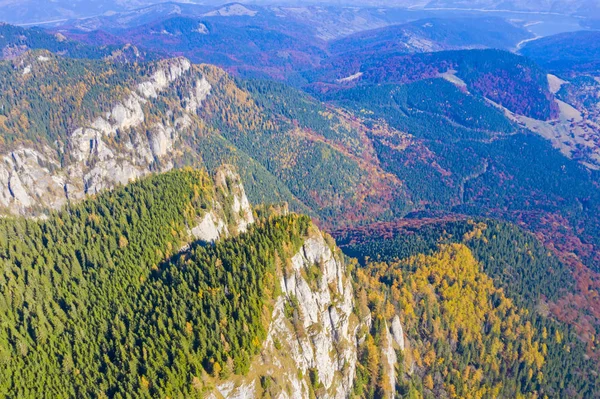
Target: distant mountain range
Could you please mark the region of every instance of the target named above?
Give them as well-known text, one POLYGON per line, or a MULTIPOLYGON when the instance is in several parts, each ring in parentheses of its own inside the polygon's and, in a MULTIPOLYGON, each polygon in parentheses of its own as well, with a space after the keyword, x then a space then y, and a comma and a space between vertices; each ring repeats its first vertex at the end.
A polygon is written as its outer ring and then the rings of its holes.
POLYGON ((237 4, 207 12, 193 7, 185 13, 174 5, 151 7, 153 13, 156 8, 169 12, 149 23, 144 23, 151 15, 137 11, 124 18, 105 17, 75 22, 52 29, 57 33, 91 45, 122 46, 132 44, 147 51, 168 55, 184 55, 193 61, 217 64, 242 76, 266 77, 290 81, 297 78, 299 85, 304 79, 299 72, 316 69, 322 64, 346 64, 353 58, 362 59, 391 52, 410 53, 457 49, 490 48, 513 49, 520 42, 533 38, 520 21, 512 23, 500 18, 485 17, 428 18, 390 26, 393 17, 383 20, 369 17, 373 11, 347 10, 347 14, 336 15, 336 9, 320 8, 307 9, 307 14, 284 8, 259 8, 237 4), (356 29, 346 21, 352 21, 363 28, 385 26, 377 29, 358 32, 346 37, 336 38, 343 33, 351 33, 356 29), (333 34, 330 25, 346 27, 347 31, 333 34))
POLYGON ((564 33, 557 35, 546 37, 527 43, 520 51, 520 53, 534 60, 543 67, 555 73, 568 75, 586 73, 595 74, 600 68, 600 31, 580 31, 578 32, 564 33))
MULTIPOLYGON (((289 9, 305 10, 301 12, 306 18, 307 10, 318 6, 344 8, 350 6, 365 10, 376 18, 380 8, 420 10, 453 9, 480 11, 505 11, 539 13, 552 13, 581 16, 587 18, 600 18, 600 7, 595 0, 530 0, 526 1, 516 0, 503 1, 497 0, 478 0, 474 1, 452 0, 430 0, 408 1, 372 0, 366 1, 346 0, 342 1, 332 0, 321 2, 308 1, 301 4, 297 2, 282 0, 278 4, 289 9)), ((122 13, 126 17, 133 10, 154 6, 163 7, 162 3, 169 3, 168 1, 154 0, 106 0, 74 1, 56 0, 50 3, 44 0, 0 0, 0 12, 5 22, 25 24, 40 23, 60 23, 70 19, 105 17, 122 13)), ((192 8, 209 11, 237 3, 225 4, 218 1, 187 1, 176 4, 180 8, 188 10, 192 8)), ((248 8, 254 5, 278 9, 270 2, 259 0, 244 3, 248 8)), ((338 29, 348 29, 353 27, 338 25, 338 29)), ((383 21, 387 18, 379 16, 383 21)))

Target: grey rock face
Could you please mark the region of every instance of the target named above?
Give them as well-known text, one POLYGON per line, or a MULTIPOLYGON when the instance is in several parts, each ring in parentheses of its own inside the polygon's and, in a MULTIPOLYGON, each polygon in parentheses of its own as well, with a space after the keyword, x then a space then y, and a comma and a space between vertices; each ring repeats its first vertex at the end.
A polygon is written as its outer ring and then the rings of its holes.
MULTIPOLYGON (((358 346, 362 337, 361 329, 370 325, 371 321, 370 313, 360 320, 354 311, 354 294, 351 279, 337 249, 330 247, 319 231, 311 233, 297 253, 292 257, 280 278, 281 294, 275 303, 267 336, 260 353, 255 360, 247 377, 236 377, 220 383, 208 397, 217 398, 251 398, 264 397, 259 380, 261 375, 270 375, 278 389, 268 392, 274 399, 309 399, 313 393, 317 398, 332 399, 350 398, 352 392, 358 359, 358 346), (318 391, 311 390, 310 374, 316 375, 322 386, 318 391), (259 376, 251 370, 260 370, 259 376)), ((386 323, 380 348, 385 381, 388 392, 395 392, 395 368, 398 361, 396 350, 404 350, 404 333, 399 317, 395 315, 390 324, 386 323)))
MULTIPOLYGON (((309 398, 309 373, 316 373, 324 388, 324 394, 319 394, 319 398, 348 398, 351 391, 356 369, 357 355, 356 337, 358 322, 352 313, 354 308, 352 285, 343 262, 329 247, 321 234, 318 232, 307 239, 301 249, 291 260, 291 266, 286 275, 281 277, 280 283, 283 294, 277 299, 273 312, 267 338, 263 345, 262 354, 257 358, 255 366, 275 376, 280 393, 275 397, 282 399, 309 398), (321 270, 315 282, 307 278, 306 269, 317 267, 321 270), (290 300, 296 304, 294 320, 290 320, 285 307, 290 305, 290 300)), ((256 377, 247 377, 234 383, 229 381, 217 387, 218 394, 226 398, 256 397, 251 389, 257 382, 256 377)))
POLYGON ((187 59, 179 58, 160 62, 156 71, 148 80, 132 88, 129 95, 85 125, 73 130, 64 144, 57 143, 58 151, 47 146, 28 147, 23 146, 8 153, 0 154, 0 208, 5 212, 16 214, 35 214, 40 208, 58 209, 68 201, 80 200, 88 194, 94 194, 117 185, 127 183, 149 173, 159 165, 159 171, 165 171, 173 167, 172 158, 176 151, 176 145, 182 134, 193 128, 192 122, 197 110, 210 93, 211 87, 203 76, 198 76, 189 89, 190 97, 184 101, 186 105, 167 111, 159 120, 148 127, 146 111, 152 107, 152 101, 191 72, 192 65, 187 59), (125 142, 120 145, 114 143, 114 138, 124 134, 125 142))
POLYGON ((215 178, 216 187, 221 190, 222 194, 232 199, 231 213, 234 215, 233 227, 236 233, 241 233, 245 232, 250 224, 254 223, 254 219, 251 207, 245 192, 240 176, 235 171, 233 167, 228 165, 223 165, 217 172, 215 178))
POLYGON ((224 238, 247 231, 249 226, 254 223, 254 218, 251 205, 247 197, 240 177, 231 165, 223 165, 216 171, 215 182, 215 199, 210 210, 199 220, 197 225, 189 229, 192 239, 207 242, 214 242, 222 238, 224 238), (224 209, 229 206, 231 209, 224 209), (226 215, 230 215, 229 220, 226 215))
POLYGON ((388 391, 392 393, 389 399, 393 399, 396 385, 395 382, 396 381, 395 374, 395 366, 397 362, 397 356, 393 345, 394 341, 392 335, 387 327, 387 323, 386 322, 385 335, 383 341, 383 347, 382 349, 383 359, 385 362, 384 366, 387 376, 388 391))
POLYGON ((64 175, 55 172, 60 166, 57 160, 52 157, 52 150, 46 147, 44 152, 22 147, 0 157, 0 207, 9 209, 15 213, 19 213, 35 205, 44 206, 54 204, 61 207, 66 201, 64 190, 66 180, 64 175))
POLYGON ((401 350, 405 349, 404 335, 403 328, 400 322, 399 316, 397 315, 393 318, 391 326, 391 333, 394 340, 401 350))

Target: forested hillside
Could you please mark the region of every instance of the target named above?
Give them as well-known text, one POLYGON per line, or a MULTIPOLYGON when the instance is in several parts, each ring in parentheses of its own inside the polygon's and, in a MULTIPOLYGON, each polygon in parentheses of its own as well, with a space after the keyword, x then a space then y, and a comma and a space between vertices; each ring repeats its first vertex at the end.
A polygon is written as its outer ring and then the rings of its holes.
POLYGON ((160 4, 134 12, 107 16, 101 16, 66 22, 54 30, 89 46, 105 45, 116 47, 131 44, 148 52, 165 56, 184 56, 194 62, 215 64, 238 76, 267 78, 301 85, 306 82, 300 74, 307 70, 343 63, 349 59, 363 59, 377 57, 394 52, 409 54, 444 50, 485 48, 512 49, 521 41, 532 37, 522 22, 484 16, 444 18, 427 17, 427 13, 407 13, 394 8, 353 7, 316 5, 303 7, 265 6, 232 3, 207 12, 206 6, 194 4, 160 4))
POLYGON ((316 39, 297 26, 272 26, 268 22, 256 21, 250 26, 243 23, 233 23, 228 19, 173 17, 165 20, 153 21, 146 25, 108 34, 99 32, 89 33, 74 32, 71 37, 95 44, 100 43, 114 47, 132 44, 167 57, 176 54, 183 55, 196 63, 208 63, 218 65, 232 72, 248 76, 256 76, 274 78, 280 80, 286 79, 291 72, 316 67, 320 60, 326 56, 325 43, 316 39), (261 59, 261 66, 256 63, 257 59, 261 59))
POLYGON ((125 99, 133 87, 150 76, 153 71, 150 64, 135 64, 122 65, 106 62, 64 58, 45 51, 36 51, 23 54, 14 60, 0 62, 0 82, 2 89, 0 96, 0 127, 2 134, 1 143, 12 149, 19 143, 53 143, 57 140, 65 141, 70 133, 83 124, 93 120, 103 110, 110 109, 117 101, 125 99))
POLYGON ((357 52, 367 56, 384 52, 401 51, 408 53, 417 52, 425 52, 465 48, 485 48, 510 49, 521 40, 527 39, 530 35, 524 28, 500 18, 470 18, 426 18, 399 25, 394 25, 374 30, 363 31, 331 42, 329 46, 330 50, 333 54, 351 54, 357 52))
POLYGON ((142 397, 191 395, 201 397, 203 374, 244 373, 266 334, 268 309, 277 289, 274 278, 278 262, 292 255, 300 246, 310 222, 307 217, 289 216, 260 221, 246 234, 208 246, 195 245, 185 254, 176 254, 188 240, 188 228, 218 201, 211 180, 202 172, 176 171, 150 177, 56 213, 44 221, 6 218, 1 221, 0 244, 2 264, 0 308, 2 324, 0 339, 3 362, 0 390, 7 397, 81 396, 142 397))
POLYGON ((544 235, 546 242, 561 248, 566 253, 574 252, 587 267, 598 272, 598 263, 593 250, 587 249, 587 245, 598 246, 598 237, 596 217, 600 199, 596 184, 598 175, 575 161, 566 158, 545 139, 504 118, 497 109, 457 86, 437 78, 404 85, 361 86, 331 94, 327 97, 368 120, 378 124, 383 120, 398 133, 371 136, 382 168, 405 182, 416 211, 449 211, 478 215, 486 215, 523 223, 531 229, 544 235))
MULTIPOLYGON (((132 28, 69 34, 89 41, 84 45, 40 30, 0 27, 0 212, 0 397, 165 397, 364 398, 599 397, 600 273, 600 174, 582 153, 594 150, 598 83, 594 76, 550 75, 532 59, 499 50, 424 51, 470 47, 507 47, 524 35, 520 22, 478 19, 480 33, 464 31, 464 21, 428 19, 324 43, 332 34, 325 20, 335 8, 323 9, 314 27, 301 22, 318 14, 290 16, 297 11, 232 4, 190 17, 170 15, 148 21, 152 12, 132 16, 132 28), (126 46, 122 35, 159 52, 126 46), (192 63, 207 59, 228 69, 208 64, 192 63), (175 54, 193 57, 156 59, 175 54), (331 231, 337 242, 315 226, 331 231)), ((103 16, 81 23, 88 26, 118 17, 103 16)))
POLYGON ((576 267, 595 272, 598 268, 594 249, 598 244, 597 219, 599 203, 595 173, 564 157, 545 140, 526 131, 480 97, 442 78, 430 79, 402 85, 360 86, 329 95, 329 105, 284 84, 255 80, 235 80, 217 67, 191 64, 182 59, 143 64, 120 65, 107 61, 83 61, 56 57, 46 53, 23 54, 19 61, 5 61, 3 78, 11 92, 4 96, 4 128, 6 176, 0 173, 5 204, 14 211, 36 212, 42 206, 59 206, 151 172, 184 165, 201 166, 213 171, 224 162, 237 165, 251 200, 257 203, 287 201, 293 210, 316 216, 322 225, 335 228, 397 218, 412 212, 441 211, 493 216, 522 223, 545 237, 545 242, 578 257, 576 267), (65 87, 77 94, 66 101, 58 101, 65 87))
MULTIPOLYGON (((310 219, 299 215, 273 216, 268 211, 245 233, 207 246, 195 244, 177 253, 190 239, 190 231, 217 203, 226 210, 233 200, 213 185, 205 173, 186 170, 151 176, 54 213, 45 221, 17 218, 2 218, 0 235, 4 273, 0 276, 2 323, 0 342, 5 365, 0 387, 6 396, 37 397, 44 395, 124 397, 133 393, 138 397, 173 396, 202 397, 219 383, 250 374, 258 353, 280 353, 285 340, 269 331, 270 315, 282 312, 300 339, 321 334, 321 327, 307 320, 308 293, 293 285, 303 278, 306 289, 339 291, 340 277, 330 258, 298 268, 299 255, 311 259, 322 245, 310 238, 310 219), (287 302, 276 301, 285 286, 287 302), (285 276, 285 285, 277 285, 279 272, 285 276)), ((590 397, 596 394, 594 363, 584 356, 586 348, 571 328, 547 316, 555 300, 573 287, 557 283, 569 281, 569 271, 530 235, 506 224, 456 221, 378 240, 377 233, 339 236, 348 253, 365 261, 352 269, 356 294, 345 287, 343 301, 354 305, 359 319, 356 373, 352 383, 353 396, 368 398, 391 395, 473 397, 534 395, 590 397)), ((324 370, 309 367, 305 392, 321 397, 325 393, 324 370)), ((252 388, 253 395, 268 397, 280 374, 262 374, 260 386, 252 388)))
POLYGON ((204 166, 213 171, 224 162, 238 166, 252 200, 256 202, 288 201, 293 209, 318 215, 325 222, 373 220, 402 213, 408 204, 404 193, 392 187, 402 184, 378 166, 367 133, 369 129, 351 116, 284 85, 257 81, 236 81, 220 69, 207 65, 193 65, 184 59, 123 65, 114 62, 65 59, 42 52, 24 54, 17 60, 4 62, 0 79, 6 83, 0 129, 5 145, 3 155, 8 158, 5 174, 0 173, 4 189, 3 205, 15 212, 35 212, 32 205, 59 206, 65 201, 62 185, 67 184, 67 197, 75 199, 153 171, 184 165, 204 166), (40 180, 47 182, 48 190, 40 189, 40 180))
POLYGON ((495 50, 461 50, 411 54, 396 52, 369 55, 359 54, 355 56, 345 54, 326 63, 319 68, 305 73, 306 78, 311 82, 311 89, 317 93, 340 90, 357 85, 390 84, 405 84, 442 75, 454 75, 467 86, 469 91, 493 101, 516 113, 537 119, 546 120, 556 117, 558 109, 549 90, 546 75, 542 69, 529 59, 505 51, 495 50))
POLYGON ((121 61, 135 62, 140 60, 153 58, 153 56, 130 46, 116 46, 118 45, 100 46, 98 42, 93 45, 85 44, 78 41, 69 39, 64 35, 59 33, 53 34, 39 28, 28 29, 11 25, 0 23, 0 59, 12 59, 22 54, 27 51, 35 49, 44 49, 67 57, 93 59, 112 58, 121 61))
POLYGON ((531 235, 513 226, 489 220, 477 223, 466 220, 450 220, 443 222, 407 222, 340 233, 338 241, 345 252, 362 260, 363 268, 357 270, 358 285, 385 293, 376 301, 369 296, 371 310, 389 321, 397 308, 408 342, 404 354, 405 368, 399 370, 398 386, 401 391, 410 396, 418 392, 427 397, 437 397, 442 394, 460 397, 514 397, 534 395, 554 397, 595 397, 598 393, 598 379, 596 363, 587 356, 597 350, 593 341, 586 346, 581 340, 582 330, 561 321, 556 304, 575 289, 569 269, 531 235), (388 302, 394 307, 388 310, 388 302))
POLYGON ((524 48, 520 50, 520 53, 532 59, 546 69, 554 73, 567 77, 583 74, 596 74, 600 69, 600 48, 598 43, 600 42, 600 33, 597 31, 579 31, 555 35, 538 39, 527 44, 524 48))

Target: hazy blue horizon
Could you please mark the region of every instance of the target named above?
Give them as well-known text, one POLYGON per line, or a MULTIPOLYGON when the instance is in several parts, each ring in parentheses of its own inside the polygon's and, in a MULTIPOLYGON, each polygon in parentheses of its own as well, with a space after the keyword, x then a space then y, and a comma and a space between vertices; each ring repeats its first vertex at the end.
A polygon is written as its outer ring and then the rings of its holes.
MULTIPOLYGON (((520 0, 371 0, 336 0, 314 1, 272 0, 255 0, 237 2, 249 5, 268 6, 314 6, 318 5, 326 6, 377 7, 440 10, 450 10, 495 13, 508 11, 519 13, 534 13, 574 15, 581 17, 600 18, 600 7, 595 0, 556 0, 549 3, 545 0, 531 0, 524 2, 520 0)), ((200 5, 216 7, 233 3, 225 1, 199 0, 175 1, 151 0, 77 0, 73 1, 63 0, 0 0, 0 21, 17 24, 35 24, 108 15, 115 13, 125 12, 161 3, 176 3, 192 5, 200 5)))

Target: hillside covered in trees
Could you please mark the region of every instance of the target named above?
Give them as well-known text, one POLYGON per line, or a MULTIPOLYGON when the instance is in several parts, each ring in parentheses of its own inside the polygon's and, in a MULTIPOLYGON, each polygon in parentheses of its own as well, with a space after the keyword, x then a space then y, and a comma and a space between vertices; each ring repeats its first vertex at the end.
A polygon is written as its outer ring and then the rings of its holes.
POLYGON ((376 54, 367 57, 363 54, 343 54, 337 59, 332 60, 326 65, 305 74, 311 84, 310 89, 316 93, 341 90, 357 85, 392 84, 405 84, 446 74, 454 75, 474 93, 493 101, 516 113, 537 119, 546 120, 554 118, 558 115, 558 108, 548 88, 546 75, 542 69, 531 60, 509 52, 491 49, 477 50, 444 51, 410 54, 395 52, 376 54))
MULTIPOLYGON (((6 396, 35 397, 51 392, 55 395, 125 397, 133 392, 137 397, 174 396, 200 397, 215 388, 213 383, 248 374, 265 341, 275 300, 282 293, 277 276, 309 236, 310 218, 296 215, 278 216, 268 211, 258 212, 259 219, 247 232, 210 245, 194 244, 188 247, 190 228, 217 204, 232 202, 217 189, 205 173, 187 169, 150 176, 52 214, 47 220, 8 218, 1 219, 0 242, 2 264, 0 308, 2 316, 0 341, 4 363, 0 388, 6 396)), ((513 226, 489 221, 478 223, 458 220, 385 235, 346 232, 337 238, 346 252, 362 261, 351 269, 355 293, 350 299, 359 320, 372 320, 359 324, 358 364, 352 387, 354 397, 373 398, 388 394, 462 397, 533 396, 538 395, 588 397, 597 393, 595 361, 589 359, 578 331, 553 316, 554 304, 574 286, 568 286, 570 270, 532 236, 513 226), (398 316, 403 327, 404 347, 388 348, 388 328, 398 316), (387 364, 391 349, 395 357, 391 371, 387 364)), ((319 284, 323 266, 317 264, 304 271, 307 281, 319 284)), ((298 300, 291 296, 288 317, 295 323, 298 300)), ((270 377, 263 377, 260 392, 270 393, 270 377)), ((311 392, 323 392, 315 370, 311 392)), ((297 334, 313 334, 319 330, 305 332, 296 324, 297 334)))
POLYGON ((598 393, 597 363, 588 356, 598 358, 594 338, 599 331, 592 331, 587 345, 580 339, 587 332, 561 321, 560 309, 555 305, 574 290, 568 267, 561 262, 534 237, 511 225, 490 221, 476 223, 469 220, 449 220, 444 222, 409 223, 345 232, 337 238, 345 252, 360 259, 363 267, 356 269, 357 285, 364 293, 364 302, 380 319, 371 332, 376 342, 385 339, 384 321, 390 324, 395 312, 399 314, 408 341, 401 357, 405 363, 398 370, 398 390, 408 397, 511 397, 595 397, 598 393))
POLYGON ((193 379, 202 379, 203 374, 244 373, 266 335, 268 310, 277 289, 275 283, 276 265, 297 251, 310 223, 308 218, 294 215, 262 220, 247 233, 209 246, 196 245, 180 255, 178 250, 189 241, 187 226, 193 226, 198 217, 209 210, 216 198, 211 180, 202 172, 176 171, 147 178, 55 213, 45 221, 5 218, 1 220, 0 246, 3 269, 0 281, 2 295, 0 300, 1 324, 0 339, 3 363, 0 392, 7 397, 80 396, 141 397, 193 395, 200 397, 202 389, 194 388, 193 379))
POLYGON ((30 50, 42 49, 71 58, 94 59, 111 59, 126 63, 152 59, 156 59, 157 55, 145 51, 141 51, 133 46, 127 45, 121 46, 115 45, 99 46, 98 41, 93 45, 89 44, 85 44, 79 41, 69 39, 64 35, 60 33, 51 33, 39 28, 33 28, 29 29, 2 23, 0 23, 0 59, 13 59, 30 50))
POLYGON ((598 60, 600 53, 600 48, 598 44, 600 37, 599 31, 576 31, 543 38, 527 44, 520 52, 522 54, 532 59, 541 66, 550 71, 559 75, 567 77, 571 76, 595 74, 600 68, 600 64, 598 60))
MULTIPOLYGON (((448 398, 597 397, 600 323, 600 196, 598 171, 565 155, 527 121, 545 127, 577 123, 564 118, 565 102, 590 114, 596 108, 597 81, 583 75, 562 83, 530 59, 505 51, 485 49, 430 52, 398 50, 397 35, 426 38, 444 50, 493 41, 506 48, 524 33, 514 24, 503 35, 463 36, 460 22, 442 24, 430 19, 398 28, 387 28, 355 36, 369 49, 366 54, 343 38, 326 47, 275 25, 272 30, 248 29, 249 15, 235 15, 232 20, 171 17, 126 30, 140 44, 151 35, 157 54, 123 44, 117 35, 78 32, 85 45, 45 31, 0 26, 0 166, 0 397, 33 397, 260 397, 448 398), (239 76, 210 64, 196 64, 183 57, 153 60, 172 53, 213 60, 239 76), (234 57, 229 47, 252 43, 234 57), (333 233, 337 243, 317 230, 316 225, 333 233), (258 60, 265 68, 247 69, 258 60)), ((234 5, 225 11, 254 12, 234 5)))
POLYGON ((364 31, 330 42, 329 48, 332 54, 343 54, 347 56, 353 53, 359 53, 367 57, 375 53, 393 52, 394 51, 410 53, 417 52, 428 52, 464 48, 483 48, 510 49, 518 42, 529 37, 530 33, 523 27, 500 18, 492 17, 457 17, 453 18, 428 18, 415 20, 404 24, 388 26, 378 29, 364 31))

